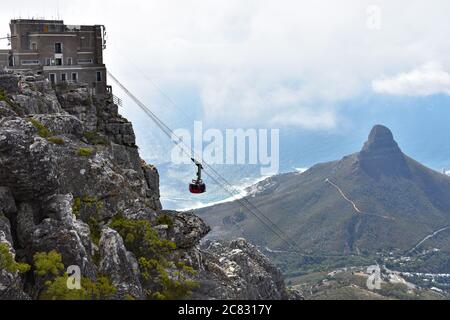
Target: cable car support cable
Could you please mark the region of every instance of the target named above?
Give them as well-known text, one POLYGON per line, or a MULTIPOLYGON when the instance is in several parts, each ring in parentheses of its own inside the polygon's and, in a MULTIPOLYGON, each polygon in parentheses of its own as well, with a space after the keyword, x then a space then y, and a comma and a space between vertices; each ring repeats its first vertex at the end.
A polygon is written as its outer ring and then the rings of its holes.
MULTIPOLYGON (((225 191, 237 200, 241 206, 245 208, 267 228, 292 249, 297 250, 297 244, 291 239, 286 239, 283 231, 254 205, 245 198, 239 199, 235 190, 229 182, 224 178, 213 168, 208 163, 203 163, 211 172, 206 171, 205 174, 207 175, 225 191), (256 210, 259 214, 255 213, 256 210)), ((124 92, 128 96, 144 111, 169 139, 177 145, 184 154, 191 158, 192 155, 196 156, 194 151, 186 146, 180 138, 160 119, 145 105, 133 94, 115 77, 108 71, 110 77, 124 92)))

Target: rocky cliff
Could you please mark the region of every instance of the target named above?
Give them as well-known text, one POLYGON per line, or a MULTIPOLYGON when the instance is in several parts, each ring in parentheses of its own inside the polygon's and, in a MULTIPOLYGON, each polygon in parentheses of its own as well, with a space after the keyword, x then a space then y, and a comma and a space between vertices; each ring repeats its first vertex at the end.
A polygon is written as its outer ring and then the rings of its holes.
POLYGON ((0 299, 187 299, 286 299, 296 297, 284 285, 280 272, 253 246, 241 239, 229 243, 213 242, 199 243, 210 229, 202 220, 191 213, 169 212, 162 210, 159 198, 159 178, 157 169, 140 158, 131 122, 120 116, 111 96, 93 96, 83 86, 63 85, 54 88, 40 75, 4 73, 0 75, 0 299), (66 269, 80 267, 82 290, 69 290, 65 285, 68 279, 66 269))

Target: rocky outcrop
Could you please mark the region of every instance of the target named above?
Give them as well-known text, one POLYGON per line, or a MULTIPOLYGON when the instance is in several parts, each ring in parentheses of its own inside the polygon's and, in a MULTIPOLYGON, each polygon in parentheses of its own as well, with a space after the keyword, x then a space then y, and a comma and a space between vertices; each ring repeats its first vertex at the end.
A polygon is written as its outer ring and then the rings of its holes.
POLYGON ((200 263, 202 272, 197 276, 201 284, 200 288, 195 294, 197 298, 202 299, 209 298, 224 300, 241 300, 245 299, 254 300, 279 300, 296 299, 300 298, 297 292, 288 290, 284 284, 283 276, 279 270, 254 246, 249 243, 244 239, 240 239, 227 243, 212 241, 206 241, 201 247, 199 251, 201 258, 200 263))
MULTIPOLYGON (((84 86, 65 85, 55 89, 40 75, 11 73, 0 75, 0 176, 0 242, 7 243, 15 259, 32 265, 35 253, 55 251, 61 254, 64 267, 79 266, 84 277, 93 281, 105 275, 117 289, 113 299, 145 299, 148 295, 150 278, 178 281, 180 268, 186 281, 197 281, 200 285, 195 287, 192 298, 222 299, 284 299, 289 298, 280 273, 258 250, 243 240, 227 244, 210 244, 200 247, 200 243, 210 229, 203 221, 192 213, 163 211, 159 198, 159 172, 140 158, 132 125, 118 113, 118 106, 113 103, 111 95, 93 96, 84 86), (143 221, 150 224, 158 236, 158 241, 144 231, 145 246, 166 240, 175 248, 161 265, 154 265, 159 274, 142 274, 141 260, 126 248, 133 237, 124 238, 109 226, 114 218, 119 216, 130 221, 143 221)), ((26 291, 35 296, 34 272, 30 271, 26 276, 2 270, 0 276, 0 298, 27 299, 26 291)), ((156 264, 151 258, 143 263, 156 264)), ((165 287, 159 283, 162 291, 165 287)))
MULTIPOLYGON (((17 212, 14 202, 10 192, 7 188, 2 187, 0 190, 0 243, 7 252, 13 259, 17 256, 13 247, 13 237, 11 232, 12 228, 9 220, 6 216, 6 214, 11 215, 17 212)), ((29 298, 27 294, 23 290, 23 281, 17 271, 12 271, 5 268, 0 268, 0 300, 28 300, 29 298)), ((3 253, 1 258, 0 256, 0 266, 5 263, 3 253)))
POLYGON ((139 299, 144 299, 145 295, 139 277, 139 268, 137 260, 131 252, 127 251, 124 245, 123 240, 119 234, 114 230, 108 228, 108 229, 103 230, 101 239, 100 240, 100 255, 101 259, 99 267, 99 271, 103 274, 110 275, 112 282, 116 287, 118 289, 117 298, 122 299, 126 298, 127 294, 139 299))
POLYGON ((196 216, 191 212, 185 212, 181 213, 172 211, 162 211, 162 214, 170 216, 172 221, 172 226, 162 224, 156 227, 161 238, 173 241, 179 249, 188 249, 194 247, 199 244, 202 239, 210 232, 210 227, 205 224, 203 220, 196 216))
POLYGON ((383 175, 408 177, 410 174, 406 159, 400 148, 395 140, 391 131, 387 127, 380 125, 376 125, 372 129, 368 139, 360 153, 358 155, 358 159, 361 167, 369 176, 376 178, 383 175))

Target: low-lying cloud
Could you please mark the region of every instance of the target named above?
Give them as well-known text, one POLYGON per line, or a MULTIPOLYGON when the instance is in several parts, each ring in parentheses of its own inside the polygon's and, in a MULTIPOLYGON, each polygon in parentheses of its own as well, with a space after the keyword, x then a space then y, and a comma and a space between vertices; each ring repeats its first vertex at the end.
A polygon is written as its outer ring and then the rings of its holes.
POLYGON ((412 96, 426 96, 438 94, 446 94, 450 95, 450 74, 443 69, 442 66, 436 63, 429 63, 411 71, 403 73, 390 77, 386 77, 373 81, 373 88, 375 92, 384 94, 412 96))

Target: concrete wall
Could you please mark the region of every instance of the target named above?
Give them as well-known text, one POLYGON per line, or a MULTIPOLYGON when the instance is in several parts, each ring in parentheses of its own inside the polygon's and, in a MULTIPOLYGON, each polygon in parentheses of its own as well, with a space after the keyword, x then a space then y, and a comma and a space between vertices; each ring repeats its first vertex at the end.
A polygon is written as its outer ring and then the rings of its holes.
POLYGON ((0 50, 0 70, 7 66, 8 66, 9 60, 9 50, 0 50))
POLYGON ((62 76, 64 73, 66 76, 66 81, 73 81, 73 74, 76 74, 77 82, 81 84, 85 84, 94 89, 97 94, 106 94, 106 67, 102 66, 86 67, 77 66, 57 67, 50 66, 52 67, 44 67, 43 73, 49 80, 51 75, 55 75, 56 83, 54 84, 60 84, 64 82, 62 76), (97 72, 100 72, 101 81, 97 81, 97 72))

